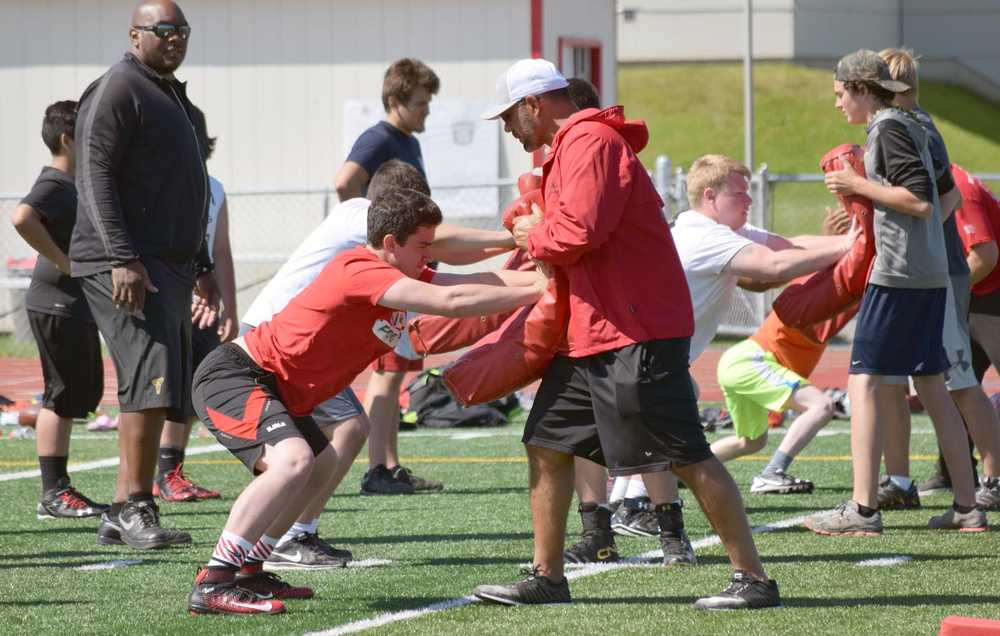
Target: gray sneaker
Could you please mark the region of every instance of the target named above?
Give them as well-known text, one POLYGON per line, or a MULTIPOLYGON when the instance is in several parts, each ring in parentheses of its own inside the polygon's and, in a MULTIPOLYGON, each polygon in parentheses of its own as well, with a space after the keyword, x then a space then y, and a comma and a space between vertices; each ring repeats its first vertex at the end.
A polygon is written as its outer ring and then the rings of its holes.
POLYGON ((865 517, 858 512, 858 504, 853 501, 848 501, 831 510, 814 514, 806 518, 804 522, 805 527, 817 534, 835 536, 877 536, 882 534, 883 528, 880 512, 876 511, 871 517, 865 517))
POLYGON ((345 567, 352 560, 352 554, 348 551, 333 548, 315 534, 307 533, 301 533, 277 546, 264 563, 264 568, 269 571, 278 570, 314 570, 333 569, 345 567))
POLYGON ((811 493, 814 489, 814 483, 808 480, 797 478, 783 471, 775 471, 771 472, 763 472, 752 479, 750 490, 751 494, 784 494, 811 493))
POLYGON ((475 588, 473 594, 481 600, 498 604, 513 606, 527 604, 567 604, 571 602, 568 580, 564 577, 561 582, 553 582, 546 577, 539 574, 537 567, 523 569, 526 579, 510 585, 482 585, 475 588))
POLYGON ((960 532, 983 532, 988 529, 987 520, 985 512, 976 508, 967 513, 963 513, 959 512, 953 508, 950 508, 942 514, 932 517, 928 523, 928 528, 939 530, 956 530, 960 532))
POLYGON ((984 510, 1000 510, 1000 477, 986 477, 984 476, 981 481, 981 485, 976 495, 976 505, 984 510))

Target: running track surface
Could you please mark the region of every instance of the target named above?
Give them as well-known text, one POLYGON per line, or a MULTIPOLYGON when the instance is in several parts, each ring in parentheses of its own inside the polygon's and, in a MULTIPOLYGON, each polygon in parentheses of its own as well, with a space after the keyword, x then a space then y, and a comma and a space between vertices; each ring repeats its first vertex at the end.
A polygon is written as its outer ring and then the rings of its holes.
MULTIPOLYGON (((44 391, 39 359, 0 358, 0 395, 16 401, 30 399, 44 391)), ((811 378, 813 384, 821 388, 832 387, 846 388, 850 349, 842 346, 828 348, 811 378)), ((704 401, 722 401, 722 395, 716 380, 717 363, 725 347, 713 346, 701 355, 692 366, 692 374, 701 391, 700 399, 704 401)), ((106 358, 104 362, 105 376, 105 391, 103 403, 110 406, 116 405, 116 381, 112 361, 106 358)), ((984 388, 989 396, 1000 390, 1000 377, 992 367, 984 380, 984 388)), ((454 355, 429 356, 425 363, 425 368, 443 365, 454 359, 454 355)), ((366 386, 370 372, 366 370, 354 381, 353 386, 360 396, 366 386)), ((526 389, 533 394, 535 386, 526 389)))

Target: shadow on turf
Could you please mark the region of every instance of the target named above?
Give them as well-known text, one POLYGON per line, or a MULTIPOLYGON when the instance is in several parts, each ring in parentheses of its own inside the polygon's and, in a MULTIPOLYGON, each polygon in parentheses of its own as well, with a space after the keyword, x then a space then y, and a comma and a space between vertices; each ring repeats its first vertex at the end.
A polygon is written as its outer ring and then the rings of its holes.
POLYGON ((0 570, 23 568, 46 568, 73 569, 89 565, 96 565, 123 558, 137 559, 142 562, 130 567, 159 565, 167 561, 163 559, 153 558, 147 553, 140 553, 136 551, 107 550, 96 548, 92 551, 69 551, 35 552, 28 554, 8 554, 0 555, 0 570), (75 560, 50 561, 46 559, 77 559, 75 560))
POLYGON ((28 601, 24 600, 14 601, 4 601, 0 600, 0 607, 23 607, 28 608, 46 606, 55 606, 76 605, 91 604, 87 601, 69 600, 42 600, 28 601))
POLYGON ((924 595, 903 594, 895 596, 872 596, 841 598, 813 598, 797 596, 790 597, 782 596, 782 602, 787 607, 839 607, 876 606, 953 606, 992 603, 996 602, 996 595, 978 595, 946 594, 924 595))
POLYGON ((335 542, 354 545, 373 544, 418 543, 423 542, 428 543, 445 542, 452 543, 456 541, 501 540, 530 540, 534 536, 530 533, 477 533, 453 534, 428 534, 386 535, 359 537, 338 537, 335 542))

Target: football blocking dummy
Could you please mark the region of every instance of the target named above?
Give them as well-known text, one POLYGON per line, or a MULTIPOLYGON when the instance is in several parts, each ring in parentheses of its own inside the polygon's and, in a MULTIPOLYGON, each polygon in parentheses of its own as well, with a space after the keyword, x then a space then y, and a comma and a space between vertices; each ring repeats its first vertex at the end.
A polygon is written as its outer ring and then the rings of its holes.
MULTIPOLYGON (((850 251, 834 265, 791 283, 774 302, 773 308, 784 324, 801 329, 816 341, 825 342, 842 328, 855 314, 864 291, 868 275, 875 254, 873 205, 869 199, 855 195, 837 196, 838 200, 861 230, 850 251)), ((858 145, 843 144, 828 151, 821 160, 820 166, 824 173, 842 169, 846 162, 860 175, 865 176, 863 149, 858 145)))
MULTIPOLYGON (((515 312, 506 312, 491 315, 462 318, 453 318, 440 316, 424 315, 412 320, 407 326, 412 345, 415 351, 422 356, 450 352, 470 345, 498 329, 515 312)), ((519 176, 518 185, 521 196, 508 206, 502 214, 502 224, 511 231, 515 217, 531 213, 531 205, 536 204, 543 209, 544 203, 540 189, 540 178, 530 172, 519 176)), ((534 269, 534 264, 528 254, 520 249, 516 249, 501 268, 507 270, 529 271, 534 269)))
MULTIPOLYGON (((441 378, 456 400, 464 405, 477 404, 498 399, 540 378, 555 355, 569 320, 568 286, 557 269, 543 297, 532 306, 521 308, 503 322, 499 329, 485 336, 474 345, 472 349, 446 368, 441 378)), ((532 213, 532 203, 543 208, 543 199, 539 188, 524 193, 521 198, 505 210, 503 220, 504 226, 511 230, 515 217, 532 213)), ((538 184, 538 177, 528 174, 518 180, 520 189, 538 184)))

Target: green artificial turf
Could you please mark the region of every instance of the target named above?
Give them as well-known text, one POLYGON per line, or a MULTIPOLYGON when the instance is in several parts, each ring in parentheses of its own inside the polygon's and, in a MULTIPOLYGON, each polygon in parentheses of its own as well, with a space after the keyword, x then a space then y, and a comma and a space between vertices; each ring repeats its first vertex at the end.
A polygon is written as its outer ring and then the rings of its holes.
MULTIPOLYGON (((223 490, 225 500, 162 505, 164 524, 192 532, 194 546, 146 553, 94 545, 95 520, 35 520, 38 478, 1 481, 6 503, 0 516, 0 612, 6 633, 56 634, 140 633, 161 634, 299 634, 463 598, 478 584, 514 581, 531 556, 530 516, 527 498, 527 472, 517 424, 476 437, 461 431, 403 433, 400 444, 404 460, 416 473, 444 480, 447 488, 440 494, 399 497, 360 497, 357 490, 364 462, 356 463, 325 513, 319 533, 337 546, 349 548, 359 560, 390 560, 386 566, 284 575, 291 582, 316 587, 316 599, 290 602, 288 614, 274 617, 190 617, 184 607, 195 569, 207 560, 235 495, 249 478, 243 468, 224 451, 190 456, 185 471, 207 486, 223 490), (139 559, 138 566, 83 572, 78 567, 117 560, 139 559)), ((470 604, 377 627, 375 634, 543 634, 598 630, 618 634, 791 634, 824 631, 834 633, 935 634, 944 615, 959 614, 1000 619, 995 576, 1000 539, 997 531, 979 534, 936 533, 926 529, 927 519, 951 503, 948 495, 925 498, 925 510, 885 513, 886 534, 875 538, 834 538, 815 536, 799 526, 756 536, 769 572, 780 584, 786 608, 757 612, 701 613, 690 608, 694 598, 723 588, 730 572, 723 549, 717 545, 698 549, 699 566, 672 570, 649 566, 604 570, 572 581, 573 606, 508 608, 470 604), (861 560, 906 556, 912 560, 892 567, 860 567, 861 560)), ((813 495, 749 496, 746 485, 781 439, 773 435, 764 453, 728 464, 743 491, 751 524, 761 526, 833 506, 849 497, 850 469, 846 422, 835 422, 826 430, 837 434, 816 438, 791 470, 818 483, 813 495)), ((88 434, 80 428, 72 443, 73 464, 116 456, 114 434, 88 434)), ((33 444, 28 440, 0 440, 0 474, 26 470, 34 465, 33 444)), ((929 475, 934 447, 927 419, 914 417, 913 472, 918 478, 929 475)), ((74 485, 95 499, 107 499, 114 484, 115 467, 73 472, 74 485)), ((684 492, 688 533, 695 542, 713 533, 690 493, 684 492)), ((657 539, 618 538, 619 551, 627 558, 656 550, 657 539)), ((571 511, 568 540, 580 530, 578 515, 571 511)), ((193 446, 212 443, 196 436, 193 446)))

